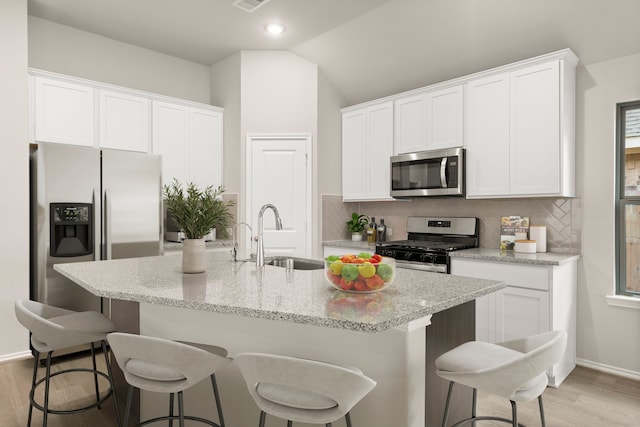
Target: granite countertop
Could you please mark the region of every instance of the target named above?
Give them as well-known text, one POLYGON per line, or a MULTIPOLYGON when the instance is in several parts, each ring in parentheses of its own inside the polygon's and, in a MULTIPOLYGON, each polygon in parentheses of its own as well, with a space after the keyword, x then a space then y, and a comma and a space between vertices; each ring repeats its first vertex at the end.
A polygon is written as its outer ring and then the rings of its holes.
MULTIPOLYGON (((218 239, 214 240, 205 242, 206 249, 228 248, 231 249, 233 245, 232 241, 229 239, 218 239)), ((169 252, 182 251, 183 246, 183 242, 175 242, 163 241, 163 247, 165 252, 169 252)))
POLYGON ((356 248, 360 250, 367 250, 374 253, 376 244, 374 243, 369 243, 365 240, 361 241, 343 240, 331 240, 329 241, 324 241, 323 246, 343 247, 348 248, 356 248))
POLYGON ((168 257, 162 256, 76 263, 55 264, 54 269, 94 294, 103 297, 259 318, 367 332, 378 332, 402 325, 504 288, 506 284, 502 282, 404 269, 397 269, 394 283, 384 291, 372 294, 349 294, 335 290, 326 282, 324 270, 297 270, 288 274, 284 268, 266 265, 261 273, 251 262, 231 262, 229 254, 209 251, 207 272, 199 274, 182 274, 181 269, 181 257, 168 257))
POLYGON ((539 265, 559 265, 577 260, 580 256, 580 254, 553 252, 549 252, 530 254, 504 250, 487 248, 474 248, 451 252, 450 255, 453 258, 460 258, 512 263, 539 265))

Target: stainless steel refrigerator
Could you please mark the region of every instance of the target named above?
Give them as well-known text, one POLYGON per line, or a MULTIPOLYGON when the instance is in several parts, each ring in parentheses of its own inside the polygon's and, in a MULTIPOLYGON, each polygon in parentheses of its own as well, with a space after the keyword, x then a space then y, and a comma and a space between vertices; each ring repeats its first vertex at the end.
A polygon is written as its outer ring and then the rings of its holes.
POLYGON ((78 311, 93 310, 109 313, 109 301, 103 301, 53 270, 53 264, 158 255, 162 253, 162 231, 161 162, 159 156, 141 153, 57 144, 39 144, 30 155, 31 221, 31 269, 30 298, 44 303, 78 311))

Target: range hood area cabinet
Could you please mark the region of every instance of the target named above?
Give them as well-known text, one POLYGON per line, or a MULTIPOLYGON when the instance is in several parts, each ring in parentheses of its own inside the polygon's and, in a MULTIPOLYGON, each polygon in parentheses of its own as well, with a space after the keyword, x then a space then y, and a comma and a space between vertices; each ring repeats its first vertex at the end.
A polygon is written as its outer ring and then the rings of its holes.
POLYGON ((217 107, 83 79, 32 69, 30 73, 30 105, 31 111, 30 138, 33 143, 57 143, 158 154, 162 156, 162 183, 169 184, 175 176, 184 183, 191 181, 200 186, 222 185, 222 173, 223 109, 217 107))
POLYGON ((465 104, 465 130, 467 198, 534 197, 575 197, 575 67, 578 60, 572 54, 565 57, 488 75, 466 83, 465 104))
POLYGON ((343 110, 342 123, 342 179, 343 201, 351 201, 393 200, 390 195, 390 159, 393 148, 393 102, 382 102, 351 110, 343 110))
POLYGON ((342 109, 343 127, 343 197, 344 201, 389 200, 390 174, 387 153, 401 153, 462 146, 466 148, 466 198, 575 197, 575 68, 579 60, 569 48, 559 51, 380 99, 342 109), (387 108, 390 102, 392 111, 373 115, 373 111, 383 105, 387 108), (359 165, 353 160, 359 157, 363 159, 359 165))

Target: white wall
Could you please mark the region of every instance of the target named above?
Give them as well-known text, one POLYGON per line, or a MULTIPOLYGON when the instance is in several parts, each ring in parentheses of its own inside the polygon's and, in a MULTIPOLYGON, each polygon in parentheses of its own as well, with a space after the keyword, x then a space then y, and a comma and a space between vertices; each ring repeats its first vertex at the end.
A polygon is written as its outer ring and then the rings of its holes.
POLYGON ((0 277, 0 354, 0 361, 29 350, 28 333, 16 320, 14 313, 14 300, 19 299, 29 299, 29 249, 28 228, 29 224, 28 175, 28 115, 27 58, 27 0, 0 1, 0 52, 2 52, 2 69, 0 81, 0 115, 2 122, 0 126, 0 182, 2 182, 2 200, 0 211, 0 224, 4 224, 3 231, 4 244, 0 245, 1 272, 0 277))
POLYGON ((609 306, 604 296, 614 294, 615 280, 615 151, 615 123, 616 103, 640 99, 640 53, 578 68, 577 93, 577 189, 583 203, 583 248, 578 280, 578 313, 577 356, 585 362, 604 368, 613 368, 640 376, 640 310, 609 306))
POLYGON ((29 38, 28 43, 30 67, 97 81, 203 103, 210 103, 209 67, 118 41, 35 17, 29 16, 29 38))

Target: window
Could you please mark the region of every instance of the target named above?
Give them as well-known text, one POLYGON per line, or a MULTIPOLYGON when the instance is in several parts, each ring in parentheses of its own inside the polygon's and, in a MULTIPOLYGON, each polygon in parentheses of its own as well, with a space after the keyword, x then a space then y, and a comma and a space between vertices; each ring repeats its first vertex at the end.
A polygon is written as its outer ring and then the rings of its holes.
POLYGON ((616 224, 617 238, 616 252, 617 264, 617 295, 640 296, 640 101, 617 104, 617 167, 618 171, 617 188, 616 224))

